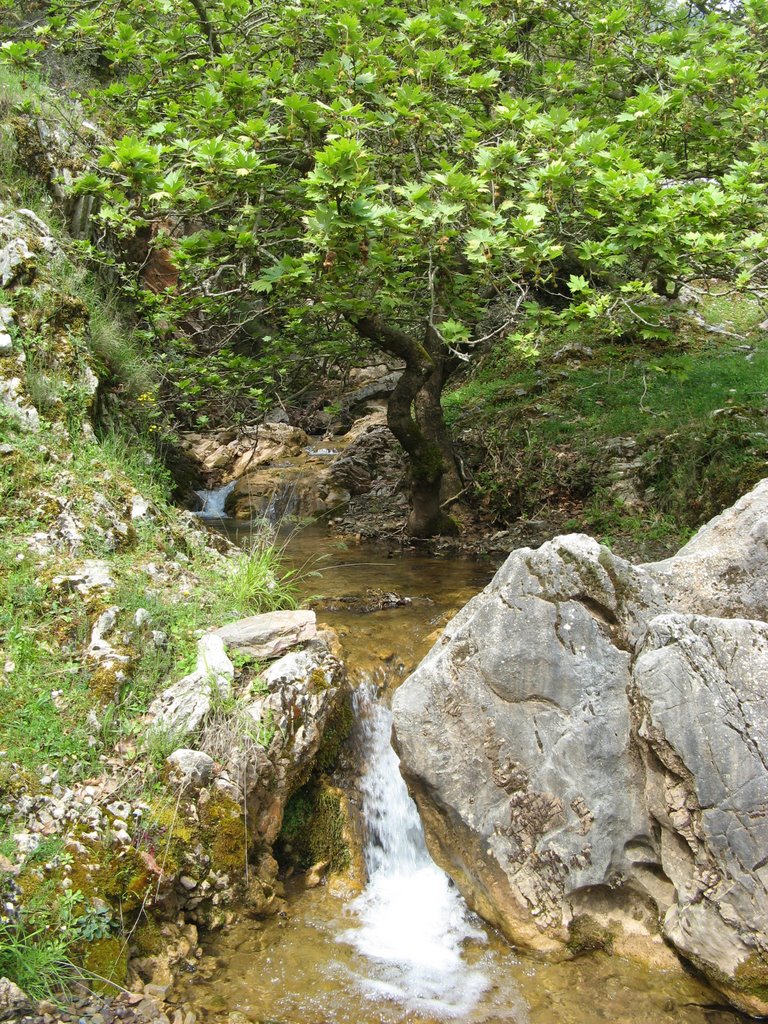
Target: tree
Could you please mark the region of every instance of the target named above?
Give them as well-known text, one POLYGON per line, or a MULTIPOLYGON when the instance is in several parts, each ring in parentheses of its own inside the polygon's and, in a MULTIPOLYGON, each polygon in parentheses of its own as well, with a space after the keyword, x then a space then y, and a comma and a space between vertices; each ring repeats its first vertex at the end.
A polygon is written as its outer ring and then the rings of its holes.
POLYGON ((55 0, 47 45, 91 46, 112 66, 109 78, 91 97, 115 137, 77 188, 100 195, 102 225, 124 241, 161 223, 151 244, 170 250, 180 273, 179 285, 150 301, 155 315, 231 345, 259 322, 258 358, 266 359, 268 333, 294 356, 313 359, 335 344, 370 346, 402 360, 406 368, 389 405, 389 425, 409 455, 412 483, 411 533, 424 536, 447 528, 446 503, 461 489, 439 398, 450 373, 495 337, 533 346, 541 329, 569 334, 587 320, 609 337, 634 329, 664 339, 663 303, 686 283, 715 276, 764 294, 768 253, 764 206, 768 149, 767 2, 760 0, 735 5, 680 5, 672 1, 431 0, 428 4, 351 0, 342 13, 332 0, 253 6, 245 0, 168 0, 101 0, 89 3, 55 0))

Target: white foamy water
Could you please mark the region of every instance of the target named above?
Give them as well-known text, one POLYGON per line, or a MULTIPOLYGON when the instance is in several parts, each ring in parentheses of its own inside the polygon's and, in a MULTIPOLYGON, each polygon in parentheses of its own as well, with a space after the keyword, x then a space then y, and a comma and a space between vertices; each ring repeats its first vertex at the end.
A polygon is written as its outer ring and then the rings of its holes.
POLYGON ((368 886, 349 908, 356 922, 338 938, 352 945, 371 962, 371 973, 355 980, 372 999, 391 999, 414 1011, 444 1018, 466 1018, 490 983, 482 972, 472 969, 463 961, 462 948, 468 941, 483 942, 486 934, 473 923, 472 916, 455 887, 429 856, 417 811, 400 774, 397 758, 390 744, 392 713, 376 701, 372 686, 362 686, 355 693, 356 711, 361 731, 364 772, 361 782, 363 814, 368 832, 365 852, 368 886))
POLYGON ((202 508, 196 513, 201 519, 221 519, 226 518, 225 504, 227 498, 237 484, 235 480, 221 487, 211 490, 198 490, 194 493, 199 497, 202 503, 202 508))

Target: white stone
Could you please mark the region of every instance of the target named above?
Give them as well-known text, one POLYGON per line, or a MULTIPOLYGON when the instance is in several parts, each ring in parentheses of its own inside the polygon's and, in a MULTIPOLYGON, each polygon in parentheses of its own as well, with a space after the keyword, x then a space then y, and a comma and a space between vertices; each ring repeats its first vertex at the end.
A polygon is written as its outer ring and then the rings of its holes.
POLYGON ((251 655, 256 658, 274 658, 294 646, 314 639, 317 634, 316 616, 313 611, 305 610, 275 612, 252 616, 229 624, 216 630, 213 635, 220 637, 227 649, 237 650, 251 655))

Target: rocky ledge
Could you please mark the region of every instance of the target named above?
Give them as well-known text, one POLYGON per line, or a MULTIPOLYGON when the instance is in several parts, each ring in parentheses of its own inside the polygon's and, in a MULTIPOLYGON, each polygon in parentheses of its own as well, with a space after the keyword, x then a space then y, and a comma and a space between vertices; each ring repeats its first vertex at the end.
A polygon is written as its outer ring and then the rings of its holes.
POLYGON ((420 809, 432 854, 454 879, 472 907, 520 946, 557 956, 601 947, 665 968, 679 963, 676 953, 695 966, 737 1007, 756 1016, 768 1013, 768 517, 768 479, 730 509, 709 523, 673 558, 635 567, 585 535, 560 536, 536 549, 514 551, 486 589, 457 615, 430 653, 395 695, 395 739, 404 775, 420 809))

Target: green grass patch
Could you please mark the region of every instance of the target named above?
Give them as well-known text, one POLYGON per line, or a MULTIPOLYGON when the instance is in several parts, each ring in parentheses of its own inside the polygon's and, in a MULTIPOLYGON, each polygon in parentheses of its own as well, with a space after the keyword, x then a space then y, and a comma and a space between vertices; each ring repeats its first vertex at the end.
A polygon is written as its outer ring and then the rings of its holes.
POLYGON ((543 515, 558 506, 572 524, 612 537, 626 532, 671 545, 754 485, 768 471, 768 333, 755 329, 763 314, 757 304, 738 297, 710 297, 705 304, 707 318, 720 323, 727 313, 731 328, 745 332, 746 341, 704 332, 694 324, 680 324, 672 343, 586 340, 594 355, 554 364, 555 339, 544 344, 537 365, 501 345, 474 374, 445 397, 445 412, 455 434, 474 436, 474 473, 477 497, 498 520, 543 515), (625 509, 611 491, 613 467, 623 456, 610 446, 617 438, 635 443, 634 454, 642 463, 637 472, 648 508, 639 513, 625 509))

